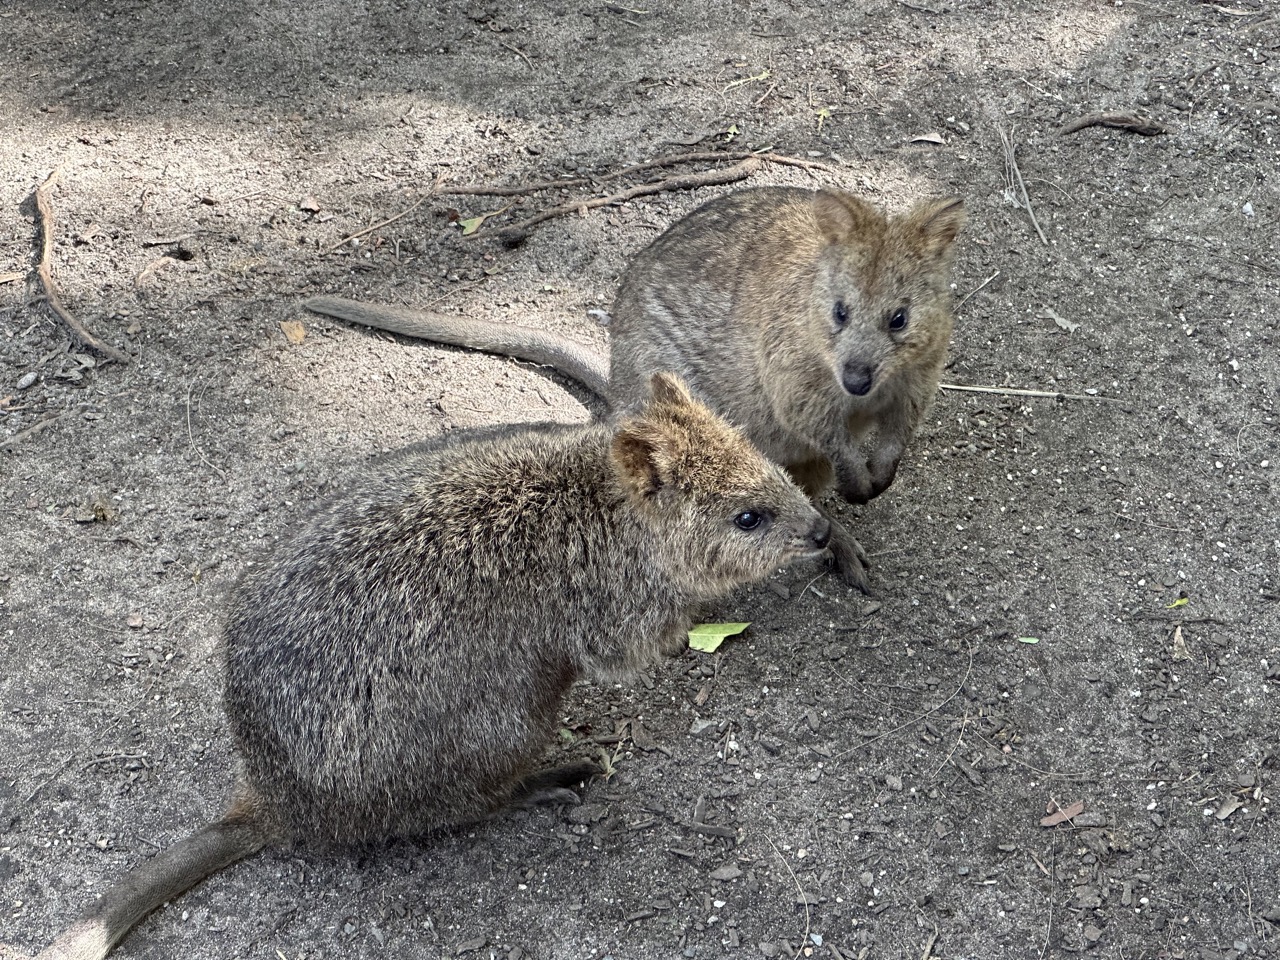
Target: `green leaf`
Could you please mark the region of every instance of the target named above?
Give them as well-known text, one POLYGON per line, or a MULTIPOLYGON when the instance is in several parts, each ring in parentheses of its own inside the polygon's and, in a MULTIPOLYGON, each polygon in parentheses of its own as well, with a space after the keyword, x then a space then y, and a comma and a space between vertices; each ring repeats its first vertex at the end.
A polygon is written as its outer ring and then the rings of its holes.
POLYGON ((467 236, 473 234, 483 223, 487 219, 488 215, 483 215, 457 221, 462 228, 462 235, 467 236))
POLYGON ((1177 598, 1172 604, 1167 606, 1167 609, 1174 609, 1179 608, 1189 603, 1189 598, 1184 596, 1177 598))
POLYGON ((1041 640, 1036 637, 1025 636, 1017 638, 1017 642, 1027 644, 1038 644, 1041 640))
POLYGON ((750 625, 749 621, 742 623, 723 623, 701 624, 695 626, 688 631, 689 645, 692 649, 708 653, 715 652, 719 647, 726 637, 740 634, 750 625))

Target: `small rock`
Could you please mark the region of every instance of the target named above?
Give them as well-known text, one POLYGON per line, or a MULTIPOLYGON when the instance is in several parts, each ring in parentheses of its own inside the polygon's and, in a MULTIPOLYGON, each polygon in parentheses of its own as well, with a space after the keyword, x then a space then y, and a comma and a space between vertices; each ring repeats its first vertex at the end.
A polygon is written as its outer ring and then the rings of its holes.
POLYGON ((758 946, 761 955, 767 958, 777 957, 780 951, 776 943, 768 942, 761 942, 758 946))
POLYGON ((885 784, 891 791, 900 792, 904 789, 904 785, 902 779, 895 775, 887 775, 885 778, 885 784))
POLYGON ((31 371, 18 380, 16 387, 17 390, 26 390, 36 383, 38 376, 35 371, 31 371))
POLYGON ((730 863, 718 868, 710 873, 710 877, 715 880, 722 881, 727 881, 735 879, 742 876, 743 872, 737 864, 730 863))
POLYGON ((570 823, 579 824, 590 824, 598 822, 607 815, 608 809, 605 805, 588 803, 573 807, 568 813, 567 818, 570 823))
POLYGON ((1102 930, 1091 924, 1084 927, 1083 934, 1085 939, 1092 943, 1096 943, 1102 936, 1102 930))
POLYGON ((698 718, 693 721, 690 729, 690 733, 695 736, 699 736, 710 731, 715 731, 718 727, 717 721, 698 718))

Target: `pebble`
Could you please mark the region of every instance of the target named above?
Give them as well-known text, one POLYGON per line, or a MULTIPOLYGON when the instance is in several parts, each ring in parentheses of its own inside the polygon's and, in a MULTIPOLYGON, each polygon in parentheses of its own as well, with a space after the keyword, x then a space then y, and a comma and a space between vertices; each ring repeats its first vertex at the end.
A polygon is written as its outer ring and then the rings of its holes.
POLYGON ((17 390, 26 390, 36 383, 38 376, 35 371, 31 371, 18 380, 16 387, 17 390))

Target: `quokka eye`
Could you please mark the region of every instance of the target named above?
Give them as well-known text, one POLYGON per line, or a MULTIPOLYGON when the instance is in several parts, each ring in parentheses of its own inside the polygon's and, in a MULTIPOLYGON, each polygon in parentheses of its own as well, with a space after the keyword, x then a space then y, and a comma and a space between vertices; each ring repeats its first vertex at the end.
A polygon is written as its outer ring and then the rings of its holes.
POLYGON ((899 307, 889 315, 888 324, 888 329, 892 332, 900 332, 908 327, 909 317, 909 312, 907 307, 899 307))
POLYGON ((752 531, 761 527, 767 519, 767 515, 764 512, 755 510, 745 510, 735 516, 733 522, 740 529, 746 531, 752 531))
POLYGON ((848 308, 843 300, 837 300, 833 308, 833 324, 837 330, 844 328, 847 324, 849 320, 848 308))

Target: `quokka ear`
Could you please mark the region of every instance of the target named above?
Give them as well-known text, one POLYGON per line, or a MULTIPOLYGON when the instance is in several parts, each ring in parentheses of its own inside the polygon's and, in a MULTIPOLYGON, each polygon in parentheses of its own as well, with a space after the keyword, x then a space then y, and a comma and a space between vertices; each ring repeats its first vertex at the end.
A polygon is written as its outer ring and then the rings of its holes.
POLYGON ((848 244, 856 238, 865 237, 872 233, 877 226, 882 226, 884 218, 876 208, 855 196, 841 191, 822 189, 814 195, 814 214, 820 234, 829 243, 835 245, 848 244))
POLYGON ((611 457, 617 474, 625 489, 635 498, 644 499, 652 497, 670 482, 672 469, 669 445, 669 439, 659 426, 641 417, 624 420, 616 429, 611 445, 611 457))
POLYGON ((675 406, 691 406, 694 402, 692 396, 683 380, 677 374, 666 372, 660 372, 652 375, 650 382, 650 403, 675 406))
POLYGON ((959 198, 948 198, 922 202, 909 211, 905 218, 907 224, 919 237, 925 253, 936 255, 945 254, 949 251, 966 221, 966 214, 963 200, 959 198))

